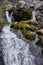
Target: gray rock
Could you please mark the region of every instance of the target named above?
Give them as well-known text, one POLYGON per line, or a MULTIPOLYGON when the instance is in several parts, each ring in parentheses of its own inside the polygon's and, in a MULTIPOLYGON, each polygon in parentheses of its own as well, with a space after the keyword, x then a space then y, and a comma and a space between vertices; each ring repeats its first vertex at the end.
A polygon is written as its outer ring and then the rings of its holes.
POLYGON ((30 47, 30 51, 31 51, 33 55, 37 56, 41 56, 42 54, 41 49, 34 44, 30 43, 29 46, 30 47))

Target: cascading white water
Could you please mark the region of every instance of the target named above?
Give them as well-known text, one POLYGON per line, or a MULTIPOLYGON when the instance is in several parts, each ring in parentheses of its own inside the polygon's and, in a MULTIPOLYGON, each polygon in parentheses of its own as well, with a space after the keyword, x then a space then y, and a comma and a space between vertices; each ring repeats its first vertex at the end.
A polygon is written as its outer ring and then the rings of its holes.
POLYGON ((11 22, 13 11, 9 17, 9 13, 7 9, 6 12, 6 16, 9 23, 13 22, 12 21, 11 22))
POLYGON ((18 38, 17 37, 15 33, 14 35, 14 33, 10 31, 10 26, 5 26, 2 30, 3 32, 1 36, 1 37, 3 40, 2 41, 3 49, 3 53, 5 65, 36 65, 34 61, 35 61, 34 58, 34 57, 30 51, 29 48, 29 44, 26 44, 26 42, 18 38))

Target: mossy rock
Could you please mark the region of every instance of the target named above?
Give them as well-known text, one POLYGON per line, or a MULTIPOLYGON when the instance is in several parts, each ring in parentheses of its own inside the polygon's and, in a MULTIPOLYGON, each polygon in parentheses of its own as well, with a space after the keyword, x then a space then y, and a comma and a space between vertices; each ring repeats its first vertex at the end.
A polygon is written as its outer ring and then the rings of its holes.
POLYGON ((32 41, 33 40, 36 38, 29 32, 31 31, 29 31, 24 28, 23 30, 22 28, 22 32, 25 38, 32 41))
POLYGON ((10 27, 16 29, 14 30, 19 30, 19 23, 17 22, 13 22, 15 23, 12 23, 10 27))
POLYGON ((30 26, 24 22, 16 22, 12 23, 10 27, 18 30, 18 29, 22 29, 21 30, 25 28, 27 31, 30 27, 30 26))

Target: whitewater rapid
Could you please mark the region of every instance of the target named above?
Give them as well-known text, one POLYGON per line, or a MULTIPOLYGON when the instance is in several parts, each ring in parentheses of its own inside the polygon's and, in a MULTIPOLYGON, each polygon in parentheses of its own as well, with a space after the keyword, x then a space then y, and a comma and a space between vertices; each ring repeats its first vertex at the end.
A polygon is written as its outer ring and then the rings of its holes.
POLYGON ((5 28, 4 26, 2 30, 3 32, 1 35, 3 48, 3 53, 4 61, 5 65, 36 65, 35 62, 34 57, 30 51, 29 48, 29 44, 28 44, 24 41, 18 38, 17 38, 16 34, 11 31, 10 30, 10 26, 5 26, 5 28))

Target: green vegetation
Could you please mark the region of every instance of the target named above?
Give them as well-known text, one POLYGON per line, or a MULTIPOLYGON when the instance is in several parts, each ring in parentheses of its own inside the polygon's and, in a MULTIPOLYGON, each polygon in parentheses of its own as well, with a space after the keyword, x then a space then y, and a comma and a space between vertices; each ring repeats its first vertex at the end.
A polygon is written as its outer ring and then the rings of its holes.
POLYGON ((19 30, 19 27, 21 31, 25 38, 29 40, 34 40, 36 38, 30 33, 31 32, 27 30, 31 27, 29 25, 24 22, 19 22, 21 23, 15 22, 13 23, 12 23, 10 27, 13 28, 17 30, 19 30))
POLYGON ((19 30, 20 27, 21 30, 25 28, 26 29, 28 30, 30 27, 29 25, 24 22, 19 22, 21 23, 17 22, 15 22, 11 24, 11 28, 13 28, 17 30, 19 30))

